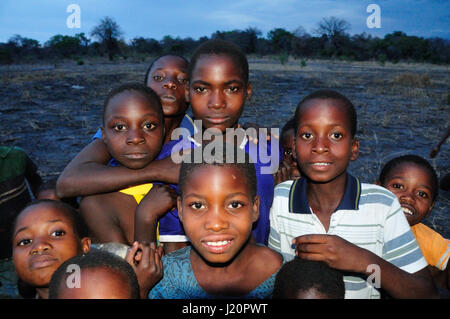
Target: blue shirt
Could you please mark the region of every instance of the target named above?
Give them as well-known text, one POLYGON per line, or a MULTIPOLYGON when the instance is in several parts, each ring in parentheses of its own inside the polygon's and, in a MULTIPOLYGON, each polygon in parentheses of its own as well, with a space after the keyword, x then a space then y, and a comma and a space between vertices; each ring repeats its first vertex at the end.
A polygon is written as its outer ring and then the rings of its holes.
POLYGON ((164 267, 164 274, 162 280, 149 292, 149 299, 207 299, 230 298, 257 299, 271 299, 277 271, 252 291, 242 296, 226 296, 214 295, 207 292, 199 285, 195 277, 190 259, 191 246, 188 246, 165 255, 162 259, 164 267))

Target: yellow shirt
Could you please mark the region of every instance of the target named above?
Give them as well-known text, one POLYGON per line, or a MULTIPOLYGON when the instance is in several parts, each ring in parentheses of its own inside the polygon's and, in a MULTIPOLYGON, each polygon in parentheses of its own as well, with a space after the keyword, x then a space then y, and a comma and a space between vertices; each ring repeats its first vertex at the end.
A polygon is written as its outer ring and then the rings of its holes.
POLYGON ((411 229, 428 264, 437 268, 441 270, 445 270, 447 266, 450 256, 450 240, 444 238, 438 233, 425 225, 421 223, 419 223, 411 227, 411 229))

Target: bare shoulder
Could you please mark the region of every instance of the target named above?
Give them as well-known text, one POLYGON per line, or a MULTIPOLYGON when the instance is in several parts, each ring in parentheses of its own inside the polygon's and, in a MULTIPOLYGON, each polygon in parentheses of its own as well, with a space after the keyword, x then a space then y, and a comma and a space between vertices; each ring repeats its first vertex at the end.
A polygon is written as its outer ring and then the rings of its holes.
POLYGON ((254 260, 258 266, 272 272, 272 273, 278 270, 282 266, 283 262, 283 257, 277 252, 268 247, 260 245, 255 245, 254 260))

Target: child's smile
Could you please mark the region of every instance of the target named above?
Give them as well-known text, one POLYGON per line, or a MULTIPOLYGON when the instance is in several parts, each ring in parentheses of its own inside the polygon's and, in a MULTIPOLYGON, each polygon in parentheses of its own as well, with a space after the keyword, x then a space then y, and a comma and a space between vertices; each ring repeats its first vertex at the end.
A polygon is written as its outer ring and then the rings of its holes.
POLYGON ((313 99, 305 103, 299 119, 299 124, 295 142, 295 150, 297 157, 298 164, 307 177, 316 182, 328 182, 336 178, 345 174, 349 161, 357 158, 359 144, 351 135, 349 122, 344 111, 336 105, 340 102, 329 99, 313 99))
POLYGON ((205 165, 195 169, 185 184, 182 199, 178 199, 179 216, 188 237, 195 248, 203 258, 212 263, 225 263, 233 259, 250 237, 253 222, 258 218, 259 199, 251 198, 249 188, 244 182, 243 173, 237 168, 230 166, 223 166, 205 165))
POLYGON ((433 207, 433 188, 431 179, 425 170, 419 166, 411 163, 404 163, 392 170, 388 176, 386 176, 384 186, 385 187, 396 195, 402 207, 404 213, 410 225, 412 226, 418 223, 430 213, 433 207))

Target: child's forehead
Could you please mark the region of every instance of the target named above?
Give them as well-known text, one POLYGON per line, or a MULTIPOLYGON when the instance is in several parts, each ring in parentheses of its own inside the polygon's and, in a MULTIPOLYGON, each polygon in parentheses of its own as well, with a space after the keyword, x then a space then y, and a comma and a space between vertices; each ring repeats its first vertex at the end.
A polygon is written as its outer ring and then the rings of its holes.
POLYGON ((170 67, 172 68, 175 67, 180 69, 180 71, 185 72, 187 71, 188 64, 185 60, 178 56, 171 55, 167 55, 159 58, 154 62, 152 66, 151 71, 153 71, 157 69, 162 69, 170 67))
POLYGON ((135 105, 136 101, 141 107, 154 111, 157 111, 158 113, 162 113, 161 109, 157 102, 152 99, 148 98, 141 93, 137 91, 133 90, 125 90, 112 97, 108 104, 105 114, 109 114, 110 116, 117 113, 121 113, 125 110, 121 107, 124 106, 128 103, 133 102, 135 105))
POLYGON ((389 178, 393 178, 397 176, 404 176, 412 174, 421 174, 427 177, 423 180, 424 184, 426 182, 430 184, 431 184, 431 181, 432 177, 431 177, 427 168, 419 164, 411 162, 405 162, 407 161, 396 164, 390 171, 389 170, 387 177, 389 178))
POLYGON ((301 120, 308 116, 315 117, 321 114, 326 114, 327 117, 333 119, 333 122, 340 122, 350 125, 350 118, 348 110, 343 102, 337 99, 327 98, 328 99, 318 98, 314 98, 304 102, 299 109, 298 118, 301 123, 301 120))
POLYGON ((33 226, 38 224, 51 222, 58 221, 66 223, 72 225, 73 223, 72 219, 64 209, 47 203, 41 203, 34 205, 30 206, 20 213, 17 219, 15 228, 17 229, 22 226, 33 226))
POLYGON ((225 67, 228 72, 235 73, 239 75, 242 79, 240 80, 244 81, 244 71, 234 59, 231 55, 225 54, 220 54, 210 53, 208 54, 204 54, 200 55, 195 65, 192 73, 196 76, 196 72, 200 71, 211 70, 214 66, 218 66, 225 67))

